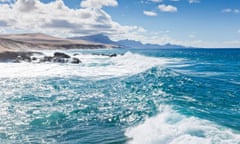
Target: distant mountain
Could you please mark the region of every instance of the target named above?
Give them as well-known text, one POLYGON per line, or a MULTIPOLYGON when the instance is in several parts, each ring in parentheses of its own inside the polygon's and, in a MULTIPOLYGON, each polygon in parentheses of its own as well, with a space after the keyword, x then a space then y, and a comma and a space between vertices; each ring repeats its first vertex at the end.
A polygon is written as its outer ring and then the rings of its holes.
POLYGON ((128 48, 145 49, 165 49, 173 48, 187 48, 185 47, 180 45, 168 44, 163 45, 153 44, 144 44, 139 41, 131 40, 121 40, 116 42, 111 40, 109 37, 102 34, 98 34, 94 35, 78 37, 71 37, 68 39, 75 40, 83 40, 95 43, 107 44, 112 45, 116 47, 124 48, 128 48))
POLYGON ((145 48, 144 49, 168 49, 173 48, 171 49, 180 48, 186 48, 186 47, 179 45, 170 44, 170 43, 164 45, 152 44, 144 44, 139 41, 129 40, 121 40, 117 42, 121 47, 132 48, 141 49, 145 48))
POLYGON ((96 43, 108 44, 117 45, 117 43, 111 40, 109 37, 102 34, 95 34, 97 35, 93 35, 78 37, 71 37, 68 39, 77 40, 83 40, 96 43))
POLYGON ((121 46, 119 47, 130 48, 144 48, 144 46, 140 41, 128 40, 121 40, 116 42, 121 46))

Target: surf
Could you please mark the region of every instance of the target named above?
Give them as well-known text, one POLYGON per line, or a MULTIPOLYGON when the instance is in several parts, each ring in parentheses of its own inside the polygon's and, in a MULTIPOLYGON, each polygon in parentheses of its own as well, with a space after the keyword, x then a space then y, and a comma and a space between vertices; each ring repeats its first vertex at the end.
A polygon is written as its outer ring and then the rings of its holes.
POLYGON ((234 144, 235 143, 239 143, 240 139, 240 133, 236 131, 230 129, 216 124, 207 120, 201 119, 191 116, 185 116, 172 109, 171 106, 165 105, 161 105, 159 108, 159 113, 156 117, 149 118, 141 124, 135 127, 130 128, 126 130, 125 135, 132 139, 127 143, 132 144, 136 144, 140 143, 145 144, 190 144, 194 143, 195 144, 216 144, 214 143, 223 144, 230 143, 234 144))
MULTIPOLYGON (((79 58, 83 63, 78 65, 72 64, 66 64, 44 63, 0 63, 0 67, 1 69, 0 73, 0 77, 10 77, 14 78, 21 77, 65 77, 74 76, 83 77, 91 79, 100 79, 117 77, 130 76, 135 74, 140 73, 155 66, 165 66, 169 64, 178 62, 181 60, 173 60, 165 58, 157 58, 149 57, 134 53, 130 52, 126 52, 125 54, 121 55, 120 54, 116 57, 111 58, 106 56, 90 54, 86 54, 79 52, 74 52, 78 54, 73 57, 79 58)), ((55 51, 45 51, 45 54, 51 56, 55 51)), ((62 51, 72 56, 75 53, 67 51, 62 51)))

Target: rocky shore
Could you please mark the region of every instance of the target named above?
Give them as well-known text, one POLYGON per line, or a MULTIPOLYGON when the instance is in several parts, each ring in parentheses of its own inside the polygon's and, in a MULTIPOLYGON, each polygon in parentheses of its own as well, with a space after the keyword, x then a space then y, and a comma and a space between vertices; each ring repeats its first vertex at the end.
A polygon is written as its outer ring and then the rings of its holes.
POLYGON ((36 63, 68 63, 77 64, 81 63, 81 60, 75 57, 72 57, 64 53, 58 52, 56 52, 52 55, 54 56, 49 56, 42 54, 44 53, 38 52, 2 52, 4 53, 0 53, 0 62, 10 62, 19 63, 23 62, 36 63))
MULTIPOLYGON (((81 63, 81 60, 76 57, 60 52, 56 52, 51 56, 46 55, 41 52, 43 50, 52 50, 56 51, 58 50, 81 49, 88 49, 109 48, 113 48, 116 46, 108 44, 95 43, 83 40, 74 40, 56 37, 44 34, 38 33, 32 33, 30 34, 18 34, 0 35, 0 62, 13 62, 18 63, 22 62, 41 63, 70 63, 77 64, 81 63)), ((112 57, 117 55, 108 55, 112 57)), ((105 54, 100 54, 103 55, 105 54)))
MULTIPOLYGON (((0 62, 17 63, 27 62, 28 63, 65 63, 78 64, 82 63, 80 59, 76 57, 76 56, 80 55, 76 53, 71 56, 65 53, 61 52, 55 52, 51 55, 45 55, 44 53, 40 52, 18 52, 6 51, 8 52, 4 52, 0 53, 0 62)), ((99 53, 101 54, 93 53, 92 55, 104 56, 109 57, 115 57, 118 55, 114 53, 112 54, 107 54, 99 53)))

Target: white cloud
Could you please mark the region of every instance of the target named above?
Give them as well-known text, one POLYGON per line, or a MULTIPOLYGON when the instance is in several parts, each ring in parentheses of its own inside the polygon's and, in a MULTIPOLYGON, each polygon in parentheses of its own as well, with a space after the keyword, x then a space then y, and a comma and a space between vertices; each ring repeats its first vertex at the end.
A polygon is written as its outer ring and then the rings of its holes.
POLYGON ((189 0, 189 3, 192 3, 190 4, 195 3, 200 3, 200 0, 189 0))
POLYGON ((232 12, 232 9, 228 8, 224 9, 221 11, 224 13, 228 13, 232 12))
POLYGON ((237 13, 235 14, 240 13, 240 10, 239 9, 235 9, 227 8, 225 9, 223 9, 222 12, 225 13, 237 13))
POLYGON ((0 2, 14 2, 16 0, 0 0, 0 2))
POLYGON ((240 13, 240 10, 238 9, 234 9, 233 12, 236 13, 240 13))
POLYGON ((163 0, 149 0, 149 1, 158 3, 163 2, 163 0))
POLYGON ((144 15, 149 16, 157 16, 157 13, 152 11, 144 11, 144 13, 143 11, 144 15))
MULTIPOLYGON (((62 0, 58 0, 48 3, 44 3, 38 0, 18 0, 15 2, 10 4, 4 3, 0 3, 0 33, 10 33, 35 32, 39 32, 61 36, 66 37, 79 35, 89 35, 101 33, 105 34, 109 36, 115 40, 125 39, 129 39, 141 41, 144 43, 148 43, 163 44, 169 43, 185 45, 192 46, 202 46, 206 47, 223 45, 222 43, 216 42, 211 45, 212 42, 204 42, 200 40, 191 39, 190 41, 178 40, 169 36, 170 35, 169 31, 156 33, 157 32, 152 32, 138 26, 134 26, 122 25, 112 20, 111 16, 105 11, 99 7, 95 8, 89 7, 85 8, 82 7, 78 9, 72 9, 66 6, 62 0)), ((222 46, 228 46, 227 44, 234 46, 239 46, 239 42, 229 42, 222 46)), ((164 6, 168 8, 167 12, 169 12, 169 9, 175 9, 170 6, 164 6)), ((101 7, 106 6, 112 6, 109 4, 105 5, 101 5, 101 7)))
POLYGON ((186 44, 190 44, 175 40, 167 36, 165 36, 166 32, 157 33, 149 31, 141 27, 137 26, 130 26, 122 25, 112 20, 111 16, 106 12, 102 9, 98 8, 86 8, 72 9, 66 6, 62 0, 59 0, 48 3, 43 3, 38 0, 18 0, 12 4, 0 4, 0 27, 1 33, 18 32, 16 33, 29 32, 40 32, 63 37, 76 36, 89 35, 101 33, 105 34, 109 36, 114 40, 127 39, 142 41, 144 43, 166 44, 167 43, 186 44), (9 15, 6 17, 6 13, 9 15))
POLYGON ((36 9, 35 4, 36 6, 36 1, 34 0, 17 0, 15 5, 17 8, 18 9, 23 12, 28 12, 33 10, 36 9))
POLYGON ((170 5, 169 5, 162 4, 158 6, 159 10, 165 12, 177 12, 177 7, 170 5))
POLYGON ((118 5, 118 4, 117 0, 83 0, 80 5, 82 6, 80 7, 87 8, 99 8, 99 9, 105 6, 113 6, 113 7, 118 5))
POLYGON ((196 37, 195 34, 189 34, 188 36, 189 38, 194 39, 196 37))
POLYGON ((232 47, 235 48, 239 48, 240 44, 240 40, 233 40, 229 41, 224 41, 223 44, 225 47, 226 48, 232 47))
MULTIPOLYGON (((146 30, 142 28, 137 26, 128 26, 122 25, 112 20, 111 16, 99 7, 108 6, 112 6, 117 4, 111 3, 100 3, 101 6, 97 6, 96 8, 91 8, 95 5, 87 5, 86 3, 87 8, 72 9, 66 6, 62 0, 58 0, 48 3, 44 3, 38 0, 17 0, 15 3, 9 4, 4 3, 0 4, 0 28, 4 28, 6 33, 9 32, 39 32, 51 34, 65 37, 77 35, 88 35, 100 33, 113 36, 118 39, 122 38, 123 39, 128 38, 128 35, 133 37, 146 30)), ((91 2, 87 0, 86 2, 91 2)))

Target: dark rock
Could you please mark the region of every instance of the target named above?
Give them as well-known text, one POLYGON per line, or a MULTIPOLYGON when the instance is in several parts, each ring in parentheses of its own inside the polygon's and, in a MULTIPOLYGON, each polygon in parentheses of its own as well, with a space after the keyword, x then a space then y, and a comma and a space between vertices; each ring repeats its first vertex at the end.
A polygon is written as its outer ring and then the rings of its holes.
POLYGON ((17 63, 24 62, 43 63, 45 62, 62 63, 68 63, 77 64, 81 63, 81 60, 77 58, 73 57, 71 57, 68 55, 63 53, 57 52, 52 56, 46 56, 42 53, 36 52, 3 52, 5 53, 0 53, 0 62, 13 62, 17 63))
POLYGON ((55 52, 53 57, 52 57, 51 61, 57 63, 67 63, 71 57, 68 55, 64 53, 59 52, 55 52))
POLYGON ((32 62, 33 61, 36 61, 38 59, 35 57, 31 57, 32 62))
POLYGON ((40 62, 51 62, 53 58, 54 57, 48 56, 44 56, 43 59, 40 59, 40 62))
POLYGON ((116 54, 110 54, 109 57, 116 57, 118 55, 116 54))
POLYGON ((67 63, 68 61, 68 59, 63 58, 53 57, 52 62, 59 63, 67 63))
POLYGON ((38 52, 11 52, 10 51, 6 52, 0 53, 0 62, 17 62, 15 63, 24 62, 31 62, 32 60, 32 56, 36 54, 39 55, 43 55, 42 53, 38 52))
POLYGON ((112 54, 101 54, 95 53, 92 55, 105 56, 112 57, 116 57, 118 55, 116 53, 112 54))
POLYGON ((64 53, 59 52, 55 52, 54 54, 54 58, 72 58, 70 56, 64 53))
POLYGON ((3 52, 5 53, 0 53, 0 61, 3 62, 9 62, 13 61, 17 58, 18 54, 19 53, 13 52, 3 52))
POLYGON ((16 62, 31 62, 31 56, 27 54, 20 54, 22 55, 18 55, 16 59, 16 62))
POLYGON ((74 64, 78 64, 82 62, 77 58, 72 58, 72 59, 71 63, 74 64))
POLYGON ((22 57, 21 56, 17 56, 13 62, 15 63, 19 63, 23 61, 22 57))

